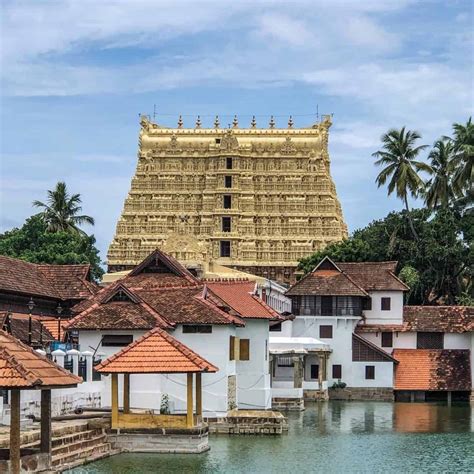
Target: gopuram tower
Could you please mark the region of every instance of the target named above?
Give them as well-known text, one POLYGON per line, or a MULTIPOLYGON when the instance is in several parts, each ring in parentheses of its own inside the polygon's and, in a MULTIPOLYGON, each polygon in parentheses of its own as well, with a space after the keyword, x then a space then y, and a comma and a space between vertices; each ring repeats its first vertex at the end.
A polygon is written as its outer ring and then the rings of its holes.
POLYGON ((166 251, 190 268, 212 262, 283 282, 291 282, 299 259, 347 236, 347 230, 330 171, 330 160, 328 152, 328 134, 331 123, 331 116, 323 116, 321 122, 305 128, 294 128, 291 116, 287 128, 277 128, 272 116, 268 128, 258 128, 254 117, 249 128, 241 128, 236 116, 230 128, 220 128, 218 116, 213 128, 203 128, 199 116, 193 128, 184 128, 181 116, 176 128, 159 125, 142 115, 140 125, 138 163, 108 255, 108 272, 131 269, 156 248, 166 251))

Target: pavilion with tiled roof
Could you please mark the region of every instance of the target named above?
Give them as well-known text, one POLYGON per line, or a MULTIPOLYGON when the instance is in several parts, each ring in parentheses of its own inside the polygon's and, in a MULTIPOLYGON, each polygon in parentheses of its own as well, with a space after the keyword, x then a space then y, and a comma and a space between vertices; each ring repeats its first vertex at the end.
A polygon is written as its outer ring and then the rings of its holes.
POLYGON ((11 394, 10 450, 10 470, 15 473, 20 472, 21 465, 20 442, 20 390, 41 390, 41 430, 40 453, 45 453, 50 459, 51 453, 51 389, 73 387, 82 382, 81 378, 60 367, 4 331, 0 331, 0 388, 10 390, 11 394))
POLYGON ((133 429, 140 429, 166 427, 186 427, 190 428, 201 422, 202 410, 202 392, 201 373, 212 373, 218 371, 217 367, 210 363, 162 329, 157 327, 104 361, 95 368, 98 372, 112 374, 112 429, 128 428, 133 429), (130 408, 130 375, 135 374, 175 374, 179 373, 187 373, 187 415, 155 415, 131 413, 130 408), (119 413, 118 406, 118 374, 124 374, 123 413, 119 413), (195 398, 196 402, 196 417, 193 413, 193 374, 196 374, 195 398))

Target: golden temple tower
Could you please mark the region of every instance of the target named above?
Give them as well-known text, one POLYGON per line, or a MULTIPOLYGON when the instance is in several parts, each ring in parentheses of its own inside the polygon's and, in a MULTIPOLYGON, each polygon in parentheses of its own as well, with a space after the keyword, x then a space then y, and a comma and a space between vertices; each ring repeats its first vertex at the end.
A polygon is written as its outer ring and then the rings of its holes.
POLYGON ((276 128, 272 117, 268 128, 258 128, 254 117, 249 128, 240 128, 236 116, 230 129, 221 129, 217 116, 213 128, 202 128, 199 116, 194 128, 184 128, 181 116, 175 129, 153 123, 142 115, 137 168, 108 255, 109 272, 131 269, 157 247, 173 255, 188 267, 199 266, 211 262, 285 282, 292 280, 297 260, 347 236, 347 230, 330 172, 330 161, 328 151, 328 133, 331 122, 330 116, 323 116, 322 121, 307 128, 294 128, 291 116, 286 129, 276 128))

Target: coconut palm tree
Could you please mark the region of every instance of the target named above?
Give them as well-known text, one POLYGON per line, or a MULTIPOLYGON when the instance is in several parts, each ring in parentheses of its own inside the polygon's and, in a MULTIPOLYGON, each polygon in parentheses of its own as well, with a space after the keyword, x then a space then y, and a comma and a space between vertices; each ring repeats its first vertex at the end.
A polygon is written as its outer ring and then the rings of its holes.
POLYGON ((410 227, 414 238, 418 241, 418 236, 415 230, 410 213, 408 201, 408 196, 417 197, 420 190, 424 186, 424 182, 417 172, 430 170, 428 165, 420 161, 416 160, 421 151, 425 149, 428 145, 423 145, 415 146, 417 140, 421 139, 421 135, 416 131, 406 130, 404 127, 399 130, 395 129, 390 129, 386 134, 382 135, 381 140, 383 145, 382 149, 372 154, 373 157, 378 158, 374 165, 381 166, 387 166, 377 175, 376 182, 379 187, 385 184, 388 179, 390 179, 388 186, 388 195, 392 194, 395 190, 396 195, 404 202, 410 227))
POLYGON ((454 149, 456 153, 456 170, 453 181, 453 185, 455 192, 459 195, 464 195, 465 190, 466 191, 472 190, 472 184, 474 180, 474 125, 471 116, 465 124, 453 123, 454 139, 454 149))
POLYGON ((454 199, 454 194, 452 184, 452 180, 455 168, 454 153, 454 144, 451 140, 445 139, 438 139, 429 154, 428 158, 430 162, 429 173, 432 177, 426 184, 426 188, 424 192, 425 202, 428 207, 432 209, 438 207, 447 208, 450 201, 454 199))
POLYGON ((32 205, 43 209, 41 214, 47 225, 48 232, 58 232, 63 231, 67 232, 84 233, 78 226, 85 224, 95 225, 94 219, 86 215, 77 215, 82 210, 80 194, 69 195, 65 182, 58 182, 55 189, 47 191, 48 198, 46 204, 40 201, 35 200, 32 205))

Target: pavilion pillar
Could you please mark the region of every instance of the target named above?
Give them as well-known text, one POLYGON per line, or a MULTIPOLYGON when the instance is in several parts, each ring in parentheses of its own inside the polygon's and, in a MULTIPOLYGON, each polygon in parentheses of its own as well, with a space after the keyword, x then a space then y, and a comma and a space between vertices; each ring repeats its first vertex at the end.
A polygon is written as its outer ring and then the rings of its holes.
POLYGON ((294 388, 302 388, 303 384, 303 371, 304 369, 301 356, 295 356, 297 357, 293 357, 294 369, 294 388))
POLYGON ((20 392, 17 388, 11 391, 11 409, 10 432, 10 465, 12 474, 16 474, 20 473, 20 392))
POLYGON ((202 415, 202 377, 200 372, 196 373, 196 385, 195 389, 196 395, 196 415, 199 417, 203 416, 202 415))
POLYGON ((126 373, 124 374, 123 393, 123 412, 125 413, 129 413, 130 411, 130 374, 126 373))
POLYGON ((193 427, 194 425, 193 412, 193 373, 187 373, 187 417, 186 421, 187 427, 193 427))
POLYGON ((47 390, 41 390, 41 433, 40 450, 41 452, 51 454, 51 440, 52 434, 51 411, 51 389, 47 390))
POLYGON ((320 352, 319 357, 319 361, 318 380, 319 390, 322 391, 323 387, 323 378, 325 370, 325 359, 324 357, 320 352))
POLYGON ((118 373, 113 373, 111 377, 111 398, 112 412, 111 425, 113 429, 116 429, 118 425, 118 414, 119 416, 118 405, 119 400, 118 391, 118 373))

